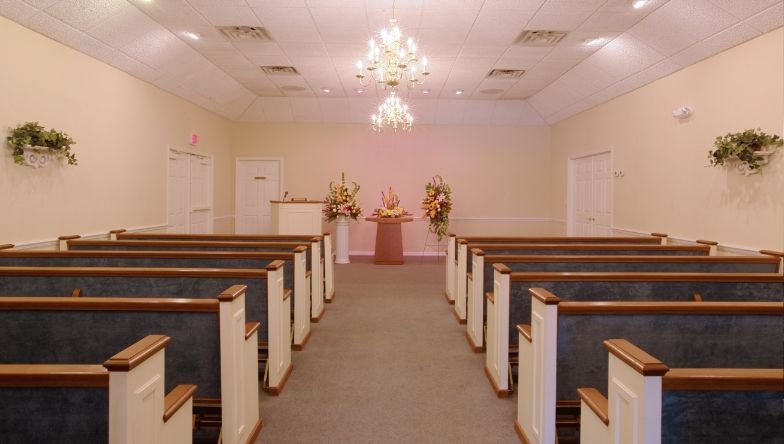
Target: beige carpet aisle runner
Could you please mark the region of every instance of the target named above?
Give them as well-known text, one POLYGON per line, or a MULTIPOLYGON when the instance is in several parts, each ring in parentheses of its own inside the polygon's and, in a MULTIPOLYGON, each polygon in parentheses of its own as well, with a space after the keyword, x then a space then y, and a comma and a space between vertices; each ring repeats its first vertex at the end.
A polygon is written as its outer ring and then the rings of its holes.
POLYGON ((336 266, 336 300, 329 305, 321 322, 313 325, 313 335, 305 350, 293 353, 294 371, 280 397, 261 395, 261 413, 264 424, 258 443, 517 443, 513 426, 517 398, 497 399, 483 374, 484 354, 474 354, 466 343, 464 326, 459 325, 444 297, 444 263, 408 258, 409 263, 401 266, 375 266, 370 257, 354 257, 351 264, 336 266))

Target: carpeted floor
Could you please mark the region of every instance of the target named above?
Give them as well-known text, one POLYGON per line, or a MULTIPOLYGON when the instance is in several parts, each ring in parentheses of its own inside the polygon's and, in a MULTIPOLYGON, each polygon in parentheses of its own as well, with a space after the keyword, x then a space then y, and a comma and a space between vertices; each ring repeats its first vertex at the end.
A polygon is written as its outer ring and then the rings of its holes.
POLYGON ((264 423, 259 443, 518 443, 513 424, 516 413, 516 398, 498 399, 483 374, 484 354, 473 353, 467 345, 464 326, 458 324, 444 297, 444 262, 431 260, 422 264, 418 258, 406 258, 411 262, 401 266, 375 266, 368 257, 352 257, 352 264, 336 265, 336 296, 320 323, 312 324, 313 335, 305 350, 293 353, 294 371, 280 397, 261 395, 261 413, 264 423))

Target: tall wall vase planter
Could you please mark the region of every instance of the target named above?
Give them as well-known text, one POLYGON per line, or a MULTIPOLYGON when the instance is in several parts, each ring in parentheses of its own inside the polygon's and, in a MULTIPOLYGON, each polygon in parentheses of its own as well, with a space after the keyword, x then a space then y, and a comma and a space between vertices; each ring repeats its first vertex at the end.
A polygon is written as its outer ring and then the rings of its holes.
POLYGON ((341 215, 336 217, 336 256, 335 263, 340 264, 346 264, 350 263, 349 256, 349 217, 341 215))

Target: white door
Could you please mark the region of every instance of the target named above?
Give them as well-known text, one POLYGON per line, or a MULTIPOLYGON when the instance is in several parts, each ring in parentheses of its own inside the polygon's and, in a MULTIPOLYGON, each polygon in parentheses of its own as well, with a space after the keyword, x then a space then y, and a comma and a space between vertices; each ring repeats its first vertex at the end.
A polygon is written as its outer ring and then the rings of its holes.
POLYGON ((168 166, 167 208, 168 216, 168 226, 167 231, 170 233, 188 233, 188 202, 187 198, 188 194, 187 189, 189 166, 188 156, 170 152, 168 166))
POLYGON ((212 213, 210 185, 211 159, 205 156, 189 155, 189 164, 190 180, 189 184, 190 208, 189 220, 190 224, 190 233, 197 234, 206 234, 211 232, 210 222, 212 219, 212 213))
POLYGON ((570 168, 569 185, 570 189, 568 231, 569 235, 584 236, 608 236, 612 234, 612 168, 610 151, 594 155, 570 160, 570 168))
POLYGON ((244 234, 267 233, 271 232, 271 208, 270 201, 280 199, 280 174, 281 164, 280 160, 268 160, 238 159, 236 167, 236 226, 235 230, 237 234, 244 234))

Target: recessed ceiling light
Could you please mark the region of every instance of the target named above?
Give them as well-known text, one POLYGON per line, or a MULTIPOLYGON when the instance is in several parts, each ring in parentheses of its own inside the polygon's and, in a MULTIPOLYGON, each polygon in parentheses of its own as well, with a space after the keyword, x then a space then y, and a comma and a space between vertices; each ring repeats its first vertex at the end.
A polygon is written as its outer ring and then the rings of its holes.
POLYGON ((356 88, 355 87, 354 92, 358 94, 362 94, 366 91, 365 90, 364 88, 356 88))
POLYGON ((322 87, 321 89, 324 93, 329 94, 331 91, 332 90, 328 87, 322 87))
POLYGON ((594 47, 601 46, 606 45, 604 44, 608 43, 608 39, 603 37, 598 37, 596 38, 586 39, 584 42, 585 45, 594 47))
POLYGON ((647 0, 634 0, 632 6, 634 7, 632 8, 638 9, 642 8, 647 2, 647 0))
POLYGON ((427 88, 421 90, 422 94, 429 94, 431 93, 431 89, 427 88))
POLYGON ((462 95, 464 92, 464 90, 460 89, 454 91, 455 95, 462 95))
POLYGON ((198 40, 200 39, 200 35, 196 33, 188 31, 184 32, 183 31, 183 35, 193 40, 198 40))

